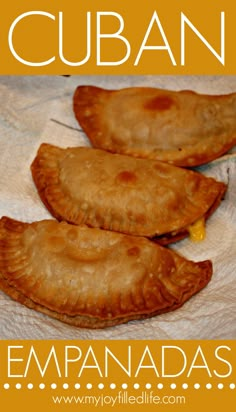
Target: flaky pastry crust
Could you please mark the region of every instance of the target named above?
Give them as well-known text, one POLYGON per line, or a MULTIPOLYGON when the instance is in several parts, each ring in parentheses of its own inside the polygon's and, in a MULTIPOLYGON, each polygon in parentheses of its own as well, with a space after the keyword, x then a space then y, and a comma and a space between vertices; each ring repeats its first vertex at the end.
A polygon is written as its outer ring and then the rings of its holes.
POLYGON ((215 96, 199 94, 189 90, 175 91, 144 87, 133 87, 117 90, 108 90, 93 86, 79 86, 74 93, 73 105, 75 116, 94 147, 114 152, 145 158, 155 159, 181 166, 190 167, 203 164, 219 157, 233 147, 236 143, 236 93, 215 96))
POLYGON ((30 308, 75 326, 91 328, 104 328, 133 320, 146 318, 177 309, 192 296, 207 285, 212 275, 212 266, 210 260, 196 263, 185 259, 173 251, 156 244, 143 237, 135 237, 83 226, 76 226, 52 220, 46 220, 29 224, 16 221, 4 216, 0 221, 0 288, 12 298, 30 308))
POLYGON ((83 147, 63 149, 47 144, 42 144, 31 166, 32 175, 40 196, 42 200, 54 217, 75 224, 83 224, 133 235, 151 237, 157 237, 158 242, 169 243, 188 234, 187 227, 201 217, 207 217, 219 203, 226 189, 226 185, 194 171, 180 168, 157 161, 146 159, 139 159, 123 155, 113 154, 93 148, 83 147))

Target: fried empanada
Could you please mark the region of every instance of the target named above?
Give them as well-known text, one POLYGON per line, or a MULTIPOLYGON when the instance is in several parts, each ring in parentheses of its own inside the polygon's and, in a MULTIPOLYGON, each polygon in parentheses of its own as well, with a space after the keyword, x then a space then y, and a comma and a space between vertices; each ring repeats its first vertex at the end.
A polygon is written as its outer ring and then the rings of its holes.
POLYGON ((149 159, 139 159, 123 155, 114 154, 94 148, 82 147, 63 149, 47 144, 41 144, 36 157, 31 166, 33 178, 42 200, 55 218, 76 224, 83 224, 133 235, 145 236, 151 238, 155 237, 158 242, 166 244, 186 236, 194 223, 200 219, 205 219, 219 203, 226 189, 225 184, 218 182, 199 173, 149 159))
POLYGON ((16 221, 4 216, 0 221, 0 288, 12 298, 29 307, 75 326, 94 328, 101 328, 126 322, 130 320, 150 317, 176 309, 193 295, 206 286, 212 275, 212 265, 209 260, 196 263, 185 259, 173 251, 156 244, 143 237, 136 237, 84 226, 77 226, 51 220, 45 220, 29 224, 16 221))
POLYGON ((154 159, 181 166, 191 167, 203 164, 215 159, 233 147, 236 143, 236 93, 225 95, 202 95, 189 90, 179 91, 172 91, 153 88, 136 87, 117 90, 108 90, 92 86, 79 86, 75 92, 73 102, 74 112, 78 121, 92 143, 94 147, 103 149, 113 152, 130 155, 137 157, 154 159))

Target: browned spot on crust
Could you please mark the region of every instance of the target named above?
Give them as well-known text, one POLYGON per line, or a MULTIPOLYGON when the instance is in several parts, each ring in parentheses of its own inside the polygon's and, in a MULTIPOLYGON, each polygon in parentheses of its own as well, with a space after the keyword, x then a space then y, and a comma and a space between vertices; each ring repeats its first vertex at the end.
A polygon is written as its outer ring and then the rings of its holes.
POLYGON ((134 256, 138 257, 140 255, 140 251, 139 247, 135 246, 133 247, 128 249, 127 251, 127 255, 130 256, 134 256))
POLYGON ((153 166, 155 170, 157 170, 160 174, 163 173, 164 173, 164 176, 167 172, 166 164, 165 163, 157 162, 156 164, 155 162, 153 166))
POLYGON ((168 110, 174 103, 173 99, 165 95, 161 95, 163 96, 154 97, 156 98, 150 100, 145 104, 144 108, 148 110, 152 110, 161 111, 168 110))
POLYGON ((73 229, 69 229, 67 233, 67 236, 69 240, 74 241, 77 239, 77 232, 76 230, 72 228, 73 229))
POLYGON ((137 177, 134 172, 130 171, 121 171, 117 176, 117 181, 121 183, 135 183, 137 179, 137 177))
POLYGON ((139 214, 136 219, 136 221, 140 224, 144 224, 142 225, 146 224, 146 220, 145 215, 141 214, 139 214))
MULTIPOLYGON (((55 236, 48 237, 48 239, 46 240, 47 248, 53 253, 57 253, 55 254, 62 252, 62 251, 65 247, 65 243, 63 238, 59 236, 53 235, 55 236)), ((44 242, 45 244, 45 239, 44 242)))

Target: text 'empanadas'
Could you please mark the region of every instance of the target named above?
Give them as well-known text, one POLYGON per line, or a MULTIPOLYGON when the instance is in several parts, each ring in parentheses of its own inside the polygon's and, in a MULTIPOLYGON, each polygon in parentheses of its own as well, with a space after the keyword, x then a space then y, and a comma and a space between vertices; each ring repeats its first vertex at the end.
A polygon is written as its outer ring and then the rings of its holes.
POLYGON ((212 266, 209 260, 197 263, 185 259, 173 251, 156 244, 145 238, 135 237, 84 226, 77 226, 51 220, 46 220, 29 224, 16 221, 4 216, 0 221, 0 288, 12 298, 29 307, 75 326, 93 328, 102 328, 126 322, 130 320, 150 317, 155 315, 174 310, 179 307, 208 283, 212 274, 212 266))
POLYGON ((108 90, 92 86, 79 86, 75 92, 73 102, 75 116, 90 140, 95 147, 118 153, 132 155, 138 157, 155 159, 181 166, 195 166, 211 161, 226 152, 236 144, 236 93, 218 96, 210 95, 203 95, 190 91, 172 91, 154 88, 134 87, 117 90, 108 90))
POLYGON ((157 237, 157 241, 163 244, 169 243, 186 236, 196 222, 207 217, 219 203, 226 189, 226 185, 191 170, 187 170, 149 159, 139 159, 123 155, 115 154, 92 148, 83 147, 63 149, 47 144, 41 144, 36 157, 31 166, 33 178, 42 200, 46 206, 57 219, 76 224, 83 224, 133 235, 137 235, 149 237, 157 237))

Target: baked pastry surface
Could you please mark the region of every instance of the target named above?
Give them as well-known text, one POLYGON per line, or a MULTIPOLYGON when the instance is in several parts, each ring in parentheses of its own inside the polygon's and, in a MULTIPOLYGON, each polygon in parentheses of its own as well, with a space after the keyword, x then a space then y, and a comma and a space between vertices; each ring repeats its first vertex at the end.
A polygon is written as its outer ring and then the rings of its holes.
POLYGON ((42 144, 31 166, 32 175, 42 201, 55 218, 76 224, 83 224, 133 235, 144 236, 154 238, 161 243, 169 243, 188 235, 188 227, 199 219, 208 217, 218 205, 226 189, 226 185, 192 170, 187 170, 157 161, 146 159, 139 159, 124 155, 114 154, 97 149, 85 147, 63 149, 47 144, 42 144))
POLYGON ((155 159, 181 166, 191 167, 203 164, 217 158, 236 144, 236 93, 225 95, 207 95, 199 94, 189 90, 177 91, 143 87, 134 87, 117 90, 104 89, 93 86, 79 86, 74 93, 73 105, 76 118, 87 135, 94 147, 100 148, 113 152, 126 154, 138 157, 155 159))
POLYGON ((93 328, 102 328, 126 322, 130 320, 146 318, 177 309, 189 298, 207 285, 212 276, 212 265, 209 260, 196 263, 185 259, 173 251, 156 244, 145 238, 135 237, 83 226, 76 226, 52 220, 47 220, 31 223, 22 223, 4 216, 0 221, 0 288, 12 298, 28 307, 75 326, 93 328))

